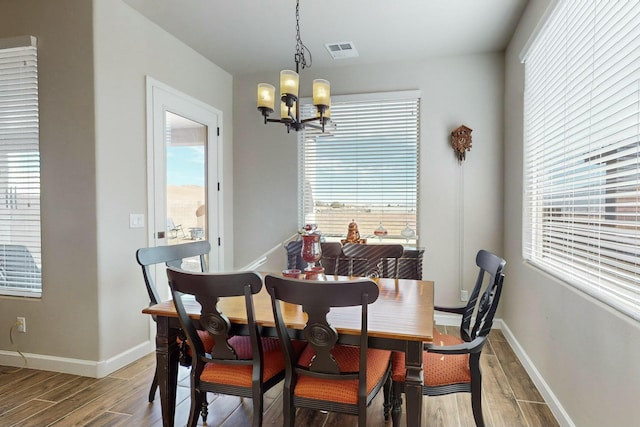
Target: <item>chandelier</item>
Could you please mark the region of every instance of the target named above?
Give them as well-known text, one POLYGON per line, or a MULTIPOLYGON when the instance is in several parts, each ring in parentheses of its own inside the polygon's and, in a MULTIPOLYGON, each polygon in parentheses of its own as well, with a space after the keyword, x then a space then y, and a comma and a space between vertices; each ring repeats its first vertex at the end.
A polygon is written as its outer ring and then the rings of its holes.
POLYGON ((308 125, 324 131, 324 126, 330 118, 330 85, 328 81, 323 79, 313 79, 313 103, 316 109, 316 116, 305 119, 300 119, 300 109, 298 101, 300 67, 304 69, 310 67, 312 62, 311 51, 301 42, 299 20, 299 0, 296 2, 296 48, 294 59, 296 66, 296 70, 281 70, 280 75, 280 102, 281 119, 272 119, 268 117, 274 111, 275 95, 275 87, 267 83, 259 83, 257 89, 257 107, 264 117, 264 123, 270 122, 281 123, 285 125, 289 134, 291 129, 298 131, 308 125), (305 55, 305 50, 308 55, 308 63, 305 55))

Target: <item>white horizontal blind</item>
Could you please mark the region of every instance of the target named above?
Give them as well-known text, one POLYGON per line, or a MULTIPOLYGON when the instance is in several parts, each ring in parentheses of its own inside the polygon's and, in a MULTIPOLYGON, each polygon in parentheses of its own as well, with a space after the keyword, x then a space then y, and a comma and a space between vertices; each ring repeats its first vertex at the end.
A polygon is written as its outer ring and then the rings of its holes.
POLYGON ((526 259, 640 321, 640 1, 567 0, 558 5, 525 59, 525 207, 523 252, 526 259))
MULTIPOLYGON (((386 94, 370 94, 358 97, 333 97, 331 109, 332 124, 328 126, 328 132, 323 134, 320 130, 308 127, 299 133, 300 226, 309 223, 315 223, 325 236, 345 238, 349 224, 354 219, 357 223, 361 237, 373 238, 373 232, 382 224, 388 233, 385 240, 398 239, 405 243, 416 244, 416 236, 406 239, 400 233, 408 226, 417 233, 418 157, 420 99, 417 91, 386 94)), ((301 105, 303 113, 312 114, 315 109, 310 105, 301 105)))
POLYGON ((37 52, 33 36, 0 40, 0 294, 37 297, 41 295, 41 251, 40 228, 40 169, 38 107, 37 52))

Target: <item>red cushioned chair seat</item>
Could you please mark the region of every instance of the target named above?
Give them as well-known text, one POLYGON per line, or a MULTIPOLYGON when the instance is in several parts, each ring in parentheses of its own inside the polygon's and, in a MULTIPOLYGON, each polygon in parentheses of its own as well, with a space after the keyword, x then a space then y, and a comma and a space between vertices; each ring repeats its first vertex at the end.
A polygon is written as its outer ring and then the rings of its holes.
MULTIPOLYGON (((471 376, 469 368, 469 354, 455 355, 445 355, 433 353, 428 353, 426 350, 423 354, 424 386, 439 386, 452 384, 467 383, 471 381, 471 376)), ((392 359, 392 380, 398 382, 404 382, 406 374, 405 361, 405 354, 401 352, 393 352, 392 359)), ((433 344, 436 346, 446 346, 460 344, 464 341, 454 336, 441 334, 434 330, 434 339, 433 344)))
MULTIPOLYGON (((252 375, 253 369, 252 365, 228 365, 213 362, 206 364, 203 371, 200 376, 200 380, 206 382, 245 387, 251 387, 252 383, 252 375)), ((285 369, 285 360, 278 338, 261 338, 263 350, 263 375, 262 380, 264 383, 285 369)), ((239 359, 252 359, 252 351, 250 337, 246 336, 235 336, 229 339, 229 343, 234 349, 239 359)), ((294 349, 298 354, 306 344, 300 341, 293 341, 294 349)))
MULTIPOLYGON (((294 392, 296 396, 305 398, 330 401, 351 404, 357 404, 358 394, 358 380, 326 380, 299 375, 294 392)), ((386 350, 367 349, 367 393, 371 392, 387 371, 391 352, 386 350)), ((341 372, 357 372, 359 368, 360 349, 356 347, 344 346, 335 346, 332 353, 335 358, 341 372)), ((298 366, 308 367, 315 354, 314 348, 310 345, 305 348, 298 361, 298 366)))
MULTIPOLYGON (((203 344, 204 348, 207 353, 211 352, 212 349, 215 343, 212 336, 206 331, 202 330, 196 330, 203 344)), ((176 337, 176 341, 179 345, 184 341, 179 337, 176 337)), ((190 346, 187 346, 187 353, 190 357, 192 354, 190 346)))

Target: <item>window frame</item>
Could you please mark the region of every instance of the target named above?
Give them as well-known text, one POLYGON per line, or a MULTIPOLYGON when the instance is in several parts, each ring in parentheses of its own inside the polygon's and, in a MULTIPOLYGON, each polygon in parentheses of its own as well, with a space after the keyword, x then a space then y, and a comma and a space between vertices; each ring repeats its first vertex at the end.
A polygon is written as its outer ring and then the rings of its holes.
POLYGON ((640 49, 640 6, 629 3, 582 1, 558 1, 522 57, 525 66, 523 178, 523 226, 522 252, 524 260, 634 319, 640 320, 640 219, 640 63, 629 58, 640 49), (618 38, 626 43, 615 43, 618 38))
POLYGON ((31 35, 0 39, 0 191, 3 195, 4 202, 0 207, 0 295, 38 298, 42 297, 41 250, 41 205, 39 129, 39 105, 38 84, 37 39, 31 35))
MULTIPOLYGON (((317 223, 326 241, 338 241, 346 237, 350 221, 355 220, 359 227, 360 237, 367 239, 367 243, 400 243, 412 247, 418 245, 419 239, 418 211, 419 207, 420 112, 421 94, 419 90, 332 96, 332 121, 326 127, 327 133, 323 134, 317 129, 307 127, 298 133, 298 224, 301 229, 306 223, 317 223), (373 128, 381 140, 389 138, 387 142, 377 142, 370 138, 366 147, 373 151, 367 158, 372 159, 378 158, 376 165, 385 165, 387 173, 380 178, 381 193, 380 202, 365 206, 368 190, 364 187, 354 191, 363 198, 352 206, 354 212, 340 214, 339 224, 334 223, 323 230, 323 222, 313 213, 306 212, 310 204, 307 198, 306 169, 306 141, 308 137, 333 138, 336 156, 332 160, 337 163, 348 155, 353 140, 368 140, 360 134, 365 127, 356 125, 354 130, 355 117, 362 113, 349 112, 360 108, 379 112, 369 114, 363 121, 369 118, 380 121, 373 128), (399 144, 397 149, 398 159, 394 161, 384 162, 384 150, 391 151, 394 143, 399 144), (386 209, 390 211, 394 209, 404 218, 392 220, 380 213, 373 224, 375 214, 386 209), (388 232, 386 236, 376 236, 374 232, 381 222, 388 232), (393 187, 401 189, 402 196, 392 202, 393 187), (406 114, 403 119, 396 119, 393 112, 396 107, 401 114, 406 114), (389 130, 388 126, 404 126, 404 130, 389 130), (411 165, 405 173, 398 172, 404 167, 402 163, 411 165), (341 117, 344 124, 342 135, 340 123, 341 117), (413 235, 404 234, 409 228, 413 235), (390 201, 385 206, 385 199, 390 201)), ((315 112, 310 98, 304 98, 299 101, 302 118, 312 117, 315 112)), ((323 160, 318 157, 310 162, 317 178, 323 160)), ((330 201, 340 203, 345 196, 343 188, 341 197, 335 193, 335 200, 330 201)), ((339 183, 349 180, 342 168, 339 183)), ((367 172, 364 167, 357 173, 358 177, 367 172)), ((334 177, 324 182, 336 182, 334 177)), ((322 140, 314 139, 319 145, 322 140)))

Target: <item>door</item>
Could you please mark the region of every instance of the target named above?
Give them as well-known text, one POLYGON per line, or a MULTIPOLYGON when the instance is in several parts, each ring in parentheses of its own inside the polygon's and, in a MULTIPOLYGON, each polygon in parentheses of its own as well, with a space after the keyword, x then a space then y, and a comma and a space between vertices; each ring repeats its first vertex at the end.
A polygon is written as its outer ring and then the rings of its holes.
MULTIPOLYGON (((148 77, 147 82, 148 136, 148 174, 149 246, 171 245, 204 239, 210 240, 212 248, 208 261, 210 271, 218 271, 221 263, 220 231, 221 227, 219 179, 220 173, 220 135, 221 112, 148 77)), ((199 270, 199 259, 185 261, 182 268, 199 270)), ((168 297, 168 289, 160 290, 162 297, 168 297)))

